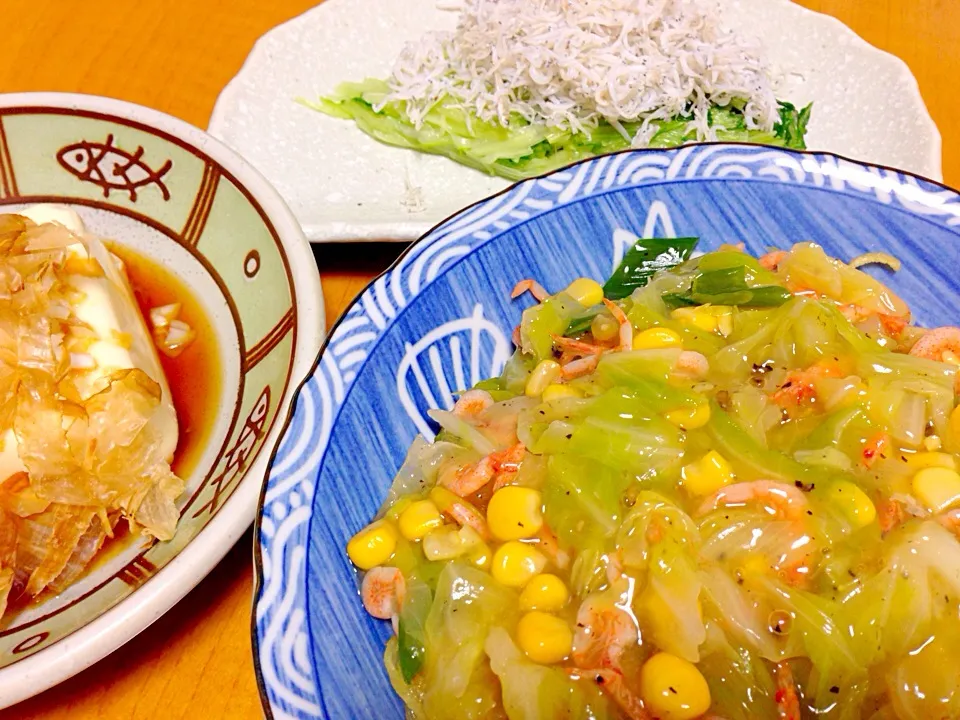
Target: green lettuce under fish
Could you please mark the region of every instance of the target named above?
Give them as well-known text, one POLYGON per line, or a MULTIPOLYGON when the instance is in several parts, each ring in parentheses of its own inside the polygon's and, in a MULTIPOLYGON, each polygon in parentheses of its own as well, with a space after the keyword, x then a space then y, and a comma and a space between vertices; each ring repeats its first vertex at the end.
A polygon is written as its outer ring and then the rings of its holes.
MULTIPOLYGON (((538 176, 583 159, 631 148, 631 139, 640 127, 640 123, 620 122, 627 137, 611 124, 603 121, 588 133, 533 125, 518 116, 512 118, 508 127, 482 120, 450 102, 438 102, 425 116, 419 128, 409 121, 403 101, 384 102, 390 91, 388 82, 378 79, 368 79, 362 82, 341 83, 332 94, 313 101, 302 101, 306 106, 337 118, 353 121, 366 134, 385 144, 440 155, 489 174, 515 180, 538 176)), ((708 122, 720 141, 755 143, 802 150, 806 148, 804 140, 811 113, 811 105, 799 109, 784 100, 779 103, 779 119, 772 131, 748 129, 741 109, 735 100, 730 105, 711 108, 708 122)), ((692 118, 680 117, 659 124, 648 146, 654 148, 670 148, 696 141, 696 133, 690 126, 692 118)))

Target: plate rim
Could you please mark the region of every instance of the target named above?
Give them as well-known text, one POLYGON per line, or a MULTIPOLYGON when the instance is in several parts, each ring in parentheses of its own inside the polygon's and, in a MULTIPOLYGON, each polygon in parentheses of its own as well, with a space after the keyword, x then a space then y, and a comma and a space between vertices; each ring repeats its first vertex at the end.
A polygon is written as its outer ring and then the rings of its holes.
MULTIPOLYGON (((868 41, 848 25, 833 15, 808 8, 790 0, 766 0, 790 12, 796 11, 813 17, 848 37, 863 50, 876 53, 878 62, 885 62, 897 67, 898 73, 908 81, 911 106, 919 110, 918 116, 928 127, 932 134, 925 165, 930 169, 924 173, 909 173, 943 183, 943 136, 927 105, 916 77, 908 64, 899 56, 868 41)), ((302 230, 309 244, 381 242, 412 242, 433 230, 438 223, 411 218, 373 223, 353 222, 334 222, 302 224, 302 230)), ((236 97, 242 93, 242 79, 267 54, 266 45, 268 40, 304 23, 313 21, 314 17, 337 11, 339 0, 325 0, 271 28, 258 37, 236 74, 230 79, 217 96, 207 127, 209 134, 226 145, 225 130, 229 125, 229 108, 236 104, 236 97)), ((517 183, 511 183, 493 195, 506 191, 517 183)), ((697 141, 680 147, 707 144, 697 141)), ((841 155, 827 151, 811 150, 815 152, 841 155)), ((854 160, 868 164, 875 164, 864 160, 854 160)), ((242 153, 238 147, 235 152, 242 153)))
MULTIPOLYGON (((253 662, 262 709, 267 720, 295 718, 282 708, 274 708, 261 663, 258 611, 265 588, 262 531, 266 495, 274 479, 271 471, 296 412, 303 391, 314 379, 330 343, 336 339, 337 331, 355 308, 361 306, 366 295, 401 266, 406 259, 421 246, 430 242, 436 232, 449 223, 515 190, 522 185, 532 185, 544 179, 602 159, 619 156, 664 154, 674 156, 681 153, 696 154, 706 148, 719 148, 721 152, 725 150, 745 150, 752 153, 774 152, 796 157, 826 158, 866 170, 873 170, 930 185, 936 191, 949 193, 960 202, 960 189, 949 186, 945 182, 888 166, 863 162, 837 153, 811 150, 795 150, 738 142, 701 142, 676 148, 660 149, 655 148, 627 149, 606 155, 583 159, 556 170, 514 183, 492 195, 476 201, 443 219, 407 246, 389 266, 363 286, 330 327, 307 375, 293 390, 292 399, 280 428, 280 437, 270 454, 267 472, 258 501, 253 537, 254 583, 250 622, 253 662)), ((314 517, 312 498, 306 536, 310 537, 314 517)), ((393 323, 387 322, 382 329, 377 327, 375 344, 393 323)), ((408 298, 405 307, 427 288, 426 283, 408 298)), ((304 558, 304 571, 299 581, 302 586, 307 580, 307 560, 304 558)), ((326 453, 328 441, 312 469, 316 470, 326 453)), ((368 360, 366 357, 357 367, 357 374, 368 360)), ((778 180, 753 179, 758 182, 783 182, 778 180)), ((849 194, 855 189, 847 187, 841 194, 849 194)), ((803 187, 807 181, 789 184, 803 187)), ((311 674, 316 672, 316 666, 310 665, 311 674)), ((312 654, 312 637, 308 639, 312 654)), ((587 195, 601 194, 602 190, 587 195)), ((956 232, 960 236, 960 224, 956 232)), ((345 389, 351 385, 345 382, 345 389)))
POLYGON ((0 708, 12 706, 51 688, 87 668, 125 644, 167 612, 191 590, 221 561, 255 519, 257 486, 264 484, 272 451, 280 438, 283 425, 279 420, 294 404, 294 390, 311 374, 314 350, 323 343, 325 324, 324 302, 319 272, 310 272, 316 265, 312 250, 287 203, 257 169, 231 148, 207 132, 165 112, 120 99, 82 93, 54 92, 0 93, 0 109, 23 108, 94 112, 122 120, 133 121, 199 149, 226 169, 259 204, 274 227, 288 257, 296 298, 305 311, 299 313, 298 332, 287 389, 280 401, 277 418, 258 455, 221 509, 171 560, 134 591, 101 614, 44 649, 0 669, 0 708))

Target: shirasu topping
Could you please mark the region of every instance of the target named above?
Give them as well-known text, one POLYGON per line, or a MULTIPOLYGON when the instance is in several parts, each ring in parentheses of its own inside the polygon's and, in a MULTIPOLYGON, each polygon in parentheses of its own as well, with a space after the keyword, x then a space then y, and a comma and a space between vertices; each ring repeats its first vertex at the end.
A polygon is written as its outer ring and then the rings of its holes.
POLYGON ((768 69, 758 46, 723 27, 718 6, 711 0, 466 0, 457 28, 452 32, 432 32, 406 47, 396 61, 390 81, 391 92, 383 102, 405 101, 408 119, 419 129, 428 111, 439 102, 452 103, 485 121, 507 126, 517 115, 530 123, 588 133, 603 119, 626 136, 622 122, 642 123, 631 139, 634 146, 645 146, 656 131, 657 122, 682 116, 689 117, 699 139, 716 139, 707 117, 710 107, 738 103, 749 129, 771 130, 777 119, 777 104, 768 69))

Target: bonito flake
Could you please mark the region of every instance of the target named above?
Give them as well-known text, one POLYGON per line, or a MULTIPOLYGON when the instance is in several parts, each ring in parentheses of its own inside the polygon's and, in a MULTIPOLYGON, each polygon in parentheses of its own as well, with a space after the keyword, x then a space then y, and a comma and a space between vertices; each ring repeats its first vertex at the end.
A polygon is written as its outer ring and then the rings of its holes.
POLYGON ((174 535, 179 515, 175 502, 185 485, 170 469, 178 437, 177 418, 159 360, 121 263, 99 240, 86 234, 74 213, 36 208, 19 215, 0 215, 0 612, 13 600, 46 590, 62 591, 80 575, 122 517, 146 535, 165 541, 174 535), (54 216, 59 222, 44 222, 54 216))

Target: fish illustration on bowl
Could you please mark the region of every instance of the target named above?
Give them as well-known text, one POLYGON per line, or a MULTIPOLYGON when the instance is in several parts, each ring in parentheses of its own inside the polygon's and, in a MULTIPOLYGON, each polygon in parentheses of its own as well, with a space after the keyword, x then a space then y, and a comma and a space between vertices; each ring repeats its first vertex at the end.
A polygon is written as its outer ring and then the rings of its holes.
POLYGON ((111 191, 127 192, 131 202, 137 202, 137 190, 154 184, 159 189, 164 200, 170 200, 170 192, 162 180, 174 164, 168 159, 155 171, 143 160, 144 148, 139 146, 132 154, 114 144, 114 137, 111 133, 103 143, 82 141, 61 148, 56 157, 61 166, 80 180, 94 184, 103 189, 104 197, 109 198, 111 191))

